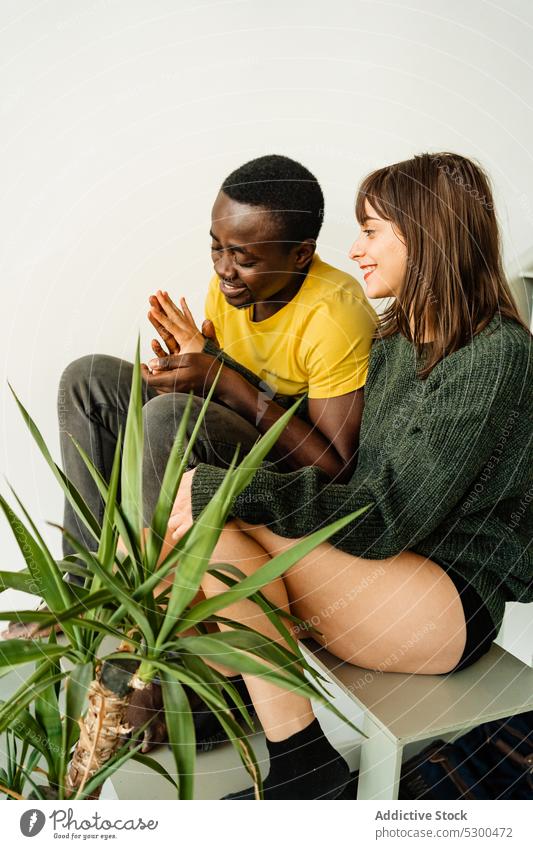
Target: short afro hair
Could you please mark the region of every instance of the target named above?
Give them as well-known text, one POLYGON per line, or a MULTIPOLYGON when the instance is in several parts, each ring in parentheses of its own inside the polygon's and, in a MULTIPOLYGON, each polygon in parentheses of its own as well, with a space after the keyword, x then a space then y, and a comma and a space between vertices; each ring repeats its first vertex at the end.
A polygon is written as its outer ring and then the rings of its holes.
POLYGON ((300 163, 283 155, 267 155, 249 161, 232 172, 223 182, 221 189, 228 197, 240 203, 268 208, 278 220, 283 231, 283 235, 292 247, 292 243, 299 243, 307 239, 316 239, 322 226, 324 210, 324 197, 320 186, 315 176, 300 163))

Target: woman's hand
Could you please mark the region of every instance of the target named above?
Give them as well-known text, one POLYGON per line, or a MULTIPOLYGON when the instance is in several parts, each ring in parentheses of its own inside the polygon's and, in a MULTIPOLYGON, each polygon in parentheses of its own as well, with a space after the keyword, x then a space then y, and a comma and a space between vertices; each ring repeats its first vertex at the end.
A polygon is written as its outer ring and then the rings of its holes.
POLYGON ((168 530, 172 532, 172 539, 178 542, 193 524, 192 505, 191 495, 192 491, 192 482, 195 471, 194 469, 184 473, 181 479, 180 485, 171 511, 171 515, 168 524, 168 530))
MULTIPOLYGON (((176 306, 166 291, 159 290, 149 298, 151 308, 148 314, 149 319, 167 345, 169 354, 202 353, 205 342, 204 337, 197 326, 184 297, 180 299, 181 309, 176 306)), ((158 357, 165 356, 166 352, 156 340, 152 340, 152 348, 158 357)))
POLYGON ((187 393, 192 390, 195 395, 202 397, 208 393, 220 367, 219 361, 209 354, 195 353, 186 355, 179 354, 164 356, 150 360, 148 366, 141 363, 141 369, 143 380, 160 394, 176 392, 187 393))

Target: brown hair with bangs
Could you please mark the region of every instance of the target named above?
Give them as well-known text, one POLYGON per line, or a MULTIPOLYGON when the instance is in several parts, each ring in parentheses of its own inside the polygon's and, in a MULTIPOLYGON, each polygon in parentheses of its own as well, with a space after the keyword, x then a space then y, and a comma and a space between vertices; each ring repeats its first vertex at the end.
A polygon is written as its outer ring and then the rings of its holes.
POLYGON ((458 154, 443 152, 420 154, 411 159, 374 171, 364 179, 359 189, 356 202, 356 217, 361 225, 366 218, 365 201, 369 202, 379 215, 392 223, 407 246, 407 270, 401 293, 384 312, 376 332, 379 339, 399 331, 414 344, 419 356, 425 354, 419 376, 424 379, 443 357, 456 351, 487 326, 496 313, 514 320, 527 328, 520 316, 504 274, 501 257, 500 238, 489 179, 480 166, 458 154))

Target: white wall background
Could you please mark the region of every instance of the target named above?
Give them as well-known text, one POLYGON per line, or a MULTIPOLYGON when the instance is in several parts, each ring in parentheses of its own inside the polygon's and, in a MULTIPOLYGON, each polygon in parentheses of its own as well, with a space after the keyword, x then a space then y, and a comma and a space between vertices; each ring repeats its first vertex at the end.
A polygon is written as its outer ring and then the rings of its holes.
MULTIPOLYGON (((479 159, 492 174, 504 236, 506 265, 512 277, 533 258, 532 63, 533 8, 529 0, 408 0, 301 0, 213 0, 3 0, 0 7, 1 233, 2 307, 0 311, 0 469, 37 519, 59 557, 61 540, 43 523, 62 519, 62 497, 26 431, 5 383, 9 380, 38 423, 55 456, 59 457, 55 404, 60 371, 72 359, 88 352, 106 352, 132 359, 138 329, 145 361, 150 355, 151 326, 146 319, 147 295, 160 286, 187 296, 199 319, 210 268, 208 232, 211 205, 221 180, 235 167, 254 156, 277 151, 298 158, 318 176, 326 194, 326 218, 319 246, 322 257, 354 272, 346 253, 355 232, 352 210, 357 183, 368 170, 424 150, 453 149, 479 159)), ((4 520, 0 516, 1 568, 19 568, 23 562, 4 520)))

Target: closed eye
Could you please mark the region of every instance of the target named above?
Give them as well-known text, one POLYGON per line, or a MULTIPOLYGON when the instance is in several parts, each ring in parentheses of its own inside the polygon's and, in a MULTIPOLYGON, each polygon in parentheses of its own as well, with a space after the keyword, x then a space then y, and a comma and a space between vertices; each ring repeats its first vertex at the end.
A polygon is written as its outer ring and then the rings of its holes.
MULTIPOLYGON (((256 265, 256 261, 244 262, 239 262, 235 254, 235 251, 232 251, 232 255, 233 263, 238 266, 244 268, 250 268, 256 265)), ((222 254, 224 250, 220 245, 215 244, 211 244, 211 253, 222 254)))

